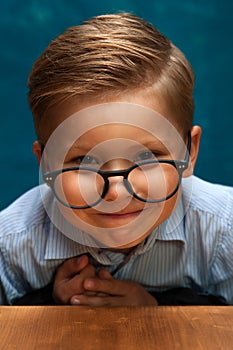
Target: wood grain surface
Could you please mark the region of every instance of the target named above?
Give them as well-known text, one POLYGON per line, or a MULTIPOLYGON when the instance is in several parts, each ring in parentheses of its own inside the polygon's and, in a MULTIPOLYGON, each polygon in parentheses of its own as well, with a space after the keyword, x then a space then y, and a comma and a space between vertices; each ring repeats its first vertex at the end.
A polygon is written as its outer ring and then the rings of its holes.
POLYGON ((233 307, 214 307, 210 306, 180 307, 114 307, 96 308, 67 306, 35 307, 26 306, 14 307, 1 306, 0 311, 0 350, 20 349, 25 350, 82 349, 109 350, 116 349, 120 350, 177 349, 197 350, 201 349, 210 350, 233 350, 233 307))

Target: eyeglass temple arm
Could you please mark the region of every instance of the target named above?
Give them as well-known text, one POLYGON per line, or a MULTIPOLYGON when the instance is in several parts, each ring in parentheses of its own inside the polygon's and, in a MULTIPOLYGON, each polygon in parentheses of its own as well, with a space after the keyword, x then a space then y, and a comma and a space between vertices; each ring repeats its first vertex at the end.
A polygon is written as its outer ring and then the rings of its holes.
POLYGON ((191 140, 192 142, 191 136, 191 132, 189 129, 188 134, 188 138, 187 149, 185 159, 186 162, 189 162, 189 160, 191 149, 191 140))

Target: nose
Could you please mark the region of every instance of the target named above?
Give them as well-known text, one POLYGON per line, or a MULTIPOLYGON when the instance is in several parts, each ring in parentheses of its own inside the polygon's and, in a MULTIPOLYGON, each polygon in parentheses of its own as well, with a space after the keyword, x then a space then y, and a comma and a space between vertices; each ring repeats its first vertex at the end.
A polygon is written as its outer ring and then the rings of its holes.
MULTIPOLYGON (((108 190, 104 198, 105 201, 114 201, 122 199, 125 199, 131 196, 127 190, 124 184, 123 177, 122 175, 112 176, 110 175, 108 178, 109 185, 108 190)), ((105 164, 105 169, 103 170, 112 171, 119 171, 127 169, 128 165, 128 163, 123 160, 117 159, 116 159, 105 164)))
POLYGON ((130 195, 124 185, 123 178, 122 176, 115 176, 113 177, 109 177, 109 187, 107 192, 104 198, 105 201, 113 201, 125 198, 129 196, 130 195))

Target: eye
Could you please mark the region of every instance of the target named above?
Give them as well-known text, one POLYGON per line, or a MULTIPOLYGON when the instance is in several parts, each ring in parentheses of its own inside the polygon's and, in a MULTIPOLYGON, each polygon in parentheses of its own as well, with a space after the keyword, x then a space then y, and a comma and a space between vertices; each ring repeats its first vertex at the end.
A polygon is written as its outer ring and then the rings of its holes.
POLYGON ((156 158, 154 153, 152 151, 146 150, 148 151, 144 151, 140 153, 137 155, 135 160, 137 161, 141 161, 154 159, 156 158))
POLYGON ((98 160, 96 158, 89 155, 83 155, 85 156, 80 156, 75 159, 76 164, 81 165, 95 165, 99 164, 98 160))

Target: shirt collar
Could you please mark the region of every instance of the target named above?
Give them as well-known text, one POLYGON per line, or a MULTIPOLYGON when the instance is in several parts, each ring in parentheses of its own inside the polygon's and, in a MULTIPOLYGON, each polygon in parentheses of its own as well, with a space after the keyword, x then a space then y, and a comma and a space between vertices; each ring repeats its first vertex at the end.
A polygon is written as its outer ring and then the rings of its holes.
POLYGON ((177 240, 185 242, 186 241, 185 234, 185 228, 184 230, 185 224, 185 217, 184 206, 182 196, 176 208, 170 217, 164 222, 160 225, 160 228, 158 238, 159 240, 163 240, 167 241, 172 240, 177 240))
POLYGON ((49 221, 45 251, 45 259, 65 259, 87 253, 94 252, 92 251, 98 249, 93 247, 96 245, 91 237, 67 222, 60 213, 55 200, 53 200, 47 208, 47 214, 50 219, 49 221), (74 233, 73 237, 79 235, 80 237, 79 242, 86 242, 86 245, 78 242, 63 234, 63 232, 70 232, 72 235, 72 229, 74 233))

